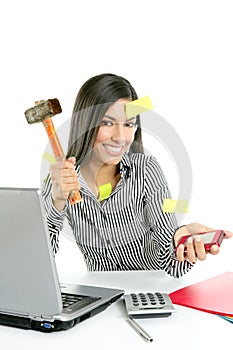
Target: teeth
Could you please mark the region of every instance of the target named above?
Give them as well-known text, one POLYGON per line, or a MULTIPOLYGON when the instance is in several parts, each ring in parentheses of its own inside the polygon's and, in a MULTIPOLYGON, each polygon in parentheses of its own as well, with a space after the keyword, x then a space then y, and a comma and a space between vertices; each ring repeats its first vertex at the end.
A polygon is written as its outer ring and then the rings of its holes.
POLYGON ((107 145, 105 145, 103 146, 111 152, 114 153, 120 153, 122 151, 122 147, 118 147, 107 145))

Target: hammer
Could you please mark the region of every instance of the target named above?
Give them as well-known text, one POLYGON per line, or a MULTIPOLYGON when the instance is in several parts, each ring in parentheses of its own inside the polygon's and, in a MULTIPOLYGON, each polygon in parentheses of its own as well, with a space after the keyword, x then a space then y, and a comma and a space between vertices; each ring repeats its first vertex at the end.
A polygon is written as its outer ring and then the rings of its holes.
MULTIPOLYGON (((42 122, 48 135, 49 140, 56 159, 57 160, 61 160, 65 159, 65 155, 63 151, 62 147, 56 132, 54 126, 52 119, 53 116, 62 112, 62 110, 58 99, 54 99, 48 99, 47 101, 43 100, 38 102, 37 101, 35 106, 25 111, 25 115, 28 123, 31 124, 42 122)), ((78 190, 72 190, 69 195, 70 204, 74 204, 80 202, 82 199, 80 194, 78 190)))

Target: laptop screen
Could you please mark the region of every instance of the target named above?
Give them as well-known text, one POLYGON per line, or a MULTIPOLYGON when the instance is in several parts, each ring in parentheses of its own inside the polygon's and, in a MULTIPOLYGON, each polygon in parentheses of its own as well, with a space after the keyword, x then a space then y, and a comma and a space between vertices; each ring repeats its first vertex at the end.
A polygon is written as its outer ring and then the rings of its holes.
POLYGON ((50 244, 48 229, 45 220, 45 216, 40 198, 40 191, 35 189, 0 188, 0 312, 4 311, 16 314, 37 315, 53 315, 62 311, 62 304, 58 278, 54 259, 50 244))

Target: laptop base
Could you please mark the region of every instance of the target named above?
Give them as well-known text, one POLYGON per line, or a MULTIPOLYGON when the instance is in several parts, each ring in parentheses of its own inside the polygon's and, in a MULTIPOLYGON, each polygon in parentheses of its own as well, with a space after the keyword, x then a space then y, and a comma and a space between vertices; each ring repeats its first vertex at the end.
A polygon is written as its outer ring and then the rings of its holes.
POLYGON ((0 314, 0 324, 2 325, 14 327, 18 328, 27 329, 49 333, 49 332, 66 330, 71 328, 77 324, 105 310, 109 305, 101 305, 95 309, 81 316, 71 320, 67 321, 54 320, 50 321, 44 320, 36 320, 25 317, 23 317, 12 315, 0 314))

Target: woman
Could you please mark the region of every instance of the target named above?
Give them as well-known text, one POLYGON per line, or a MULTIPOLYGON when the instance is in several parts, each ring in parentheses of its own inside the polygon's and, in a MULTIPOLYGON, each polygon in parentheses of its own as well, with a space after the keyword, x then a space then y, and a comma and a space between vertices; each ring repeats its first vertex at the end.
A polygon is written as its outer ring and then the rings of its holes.
MULTIPOLYGON (((102 74, 89 79, 81 88, 76 98, 70 127, 67 160, 60 161, 51 166, 50 175, 44 185, 43 195, 54 253, 58 250, 59 234, 66 216, 73 230, 78 245, 83 254, 86 263, 89 270, 128 270, 161 269, 173 276, 179 277, 188 271, 197 259, 203 260, 207 257, 201 237, 197 235, 194 239, 190 237, 187 244, 187 254, 184 253, 184 246, 180 245, 175 253, 174 249, 183 235, 213 230, 209 227, 196 223, 191 224, 178 228, 174 213, 164 213, 162 209, 163 200, 171 197, 165 178, 159 165, 154 157, 144 155, 143 150, 139 115, 127 120, 125 112, 125 105, 138 97, 134 89, 126 79, 112 74, 102 74), (79 188, 83 201, 73 205, 69 204, 68 198, 70 191, 79 188), (108 195, 100 193, 102 188, 109 191, 108 195)), ((212 247, 211 254, 217 254, 220 249, 216 245, 212 247)), ((226 232, 228 238, 232 233, 226 232)))

